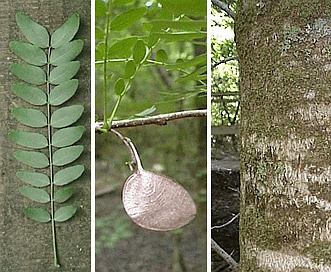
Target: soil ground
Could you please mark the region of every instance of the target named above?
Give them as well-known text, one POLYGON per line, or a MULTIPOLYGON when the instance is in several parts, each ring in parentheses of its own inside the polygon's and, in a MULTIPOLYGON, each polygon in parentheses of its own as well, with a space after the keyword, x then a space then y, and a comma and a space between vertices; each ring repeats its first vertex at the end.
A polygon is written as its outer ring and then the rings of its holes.
MULTIPOLYGON (((221 228, 214 227, 217 226, 221 226, 229 221, 239 213, 239 193, 240 187, 239 176, 240 178, 239 169, 239 164, 237 160, 224 160, 220 161, 214 160, 212 163, 212 177, 211 175, 212 183, 212 220, 211 224, 212 228, 212 237, 216 242, 222 248, 239 263, 239 218, 237 218, 230 224, 221 228)), ((212 257, 211 270, 212 272, 231 271, 228 265, 216 252, 212 250, 212 257)))

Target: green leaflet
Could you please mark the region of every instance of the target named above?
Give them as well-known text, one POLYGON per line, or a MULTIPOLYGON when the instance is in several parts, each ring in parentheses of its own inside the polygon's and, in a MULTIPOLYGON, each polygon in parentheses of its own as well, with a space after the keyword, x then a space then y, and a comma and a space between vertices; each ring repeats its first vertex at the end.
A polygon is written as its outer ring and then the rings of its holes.
POLYGON ((48 165, 49 167, 49 162, 48 157, 44 154, 39 152, 33 151, 20 150, 16 150, 14 153, 15 158, 24 164, 36 168, 46 168, 48 165))
POLYGON ((53 159, 53 164, 57 166, 62 166, 70 163, 74 161, 80 156, 83 151, 83 147, 82 145, 78 145, 76 146, 72 146, 59 149, 58 150, 54 152, 53 159))
POLYGON ((83 126, 73 126, 75 127, 70 127, 61 129, 56 131, 53 136, 52 139, 52 145, 59 148, 71 145, 77 142, 82 136, 85 130, 83 126))
POLYGON ((71 80, 64 82, 53 88, 50 94, 50 104, 54 106, 58 106, 70 99, 75 93, 78 87, 78 80, 76 79, 71 79, 71 80))
POLYGON ((47 62, 47 58, 45 52, 39 47, 38 46, 23 42, 15 41, 13 41, 9 43, 9 45, 10 49, 18 56, 24 60, 25 61, 33 65, 40 66, 44 66, 47 62))
POLYGON ((36 149, 44 148, 48 146, 48 141, 46 137, 42 134, 33 132, 20 131, 14 130, 16 131, 11 131, 9 134, 10 138, 16 143, 22 146, 23 146, 36 149))
POLYGON ((80 67, 80 65, 79 61, 73 61, 71 62, 62 64, 53 69, 50 73, 50 83, 52 84, 56 84, 56 85, 66 81, 72 78, 78 71, 80 67))
POLYGON ((84 170, 84 166, 82 165, 75 165, 77 166, 73 166, 65 168, 57 172, 54 177, 54 184, 61 186, 68 184, 77 179, 83 174, 84 170))
POLYGON ((49 212, 42 208, 26 207, 28 208, 24 208, 24 212, 29 218, 34 220, 38 222, 48 222, 51 220, 51 216, 49 213, 49 212))
POLYGON ((66 44, 71 41, 77 32, 79 28, 79 16, 77 13, 73 13, 67 20, 63 25, 52 34, 51 41, 51 47, 53 48, 57 48, 66 44))
POLYGON ((65 206, 58 209, 55 213, 54 220, 58 222, 63 222, 69 219, 74 215, 77 210, 77 208, 75 206, 71 205, 69 206, 65 206))
POLYGON ((50 63, 57 66, 67 62, 70 62, 80 54, 83 48, 84 43, 83 40, 75 40, 71 42, 63 45, 63 46, 56 48, 52 50, 50 58, 50 63))
POLYGON ((47 30, 42 26, 35 22, 23 13, 20 12, 16 14, 16 18, 17 24, 19 27, 21 31, 30 43, 34 44, 42 48, 45 48, 49 46, 49 34, 47 30))
POLYGON ((44 91, 43 92, 40 88, 22 83, 12 83, 11 88, 16 95, 20 97, 20 98, 33 105, 37 105, 40 106, 45 105, 47 101, 47 97, 44 91))
POLYGON ((36 187, 44 187, 50 184, 50 180, 48 176, 46 174, 37 172, 32 172, 23 170, 19 170, 16 174, 21 180, 26 182, 36 187))
POLYGON ((55 111, 51 117, 51 125, 55 128, 60 128, 68 126, 74 123, 79 119, 82 114, 84 109, 83 106, 79 105, 71 105, 73 106, 64 107, 59 109, 55 111))
POLYGON ((77 209, 74 205, 62 206, 61 203, 69 201, 75 191, 75 187, 66 185, 78 179, 84 172, 84 165, 66 166, 79 158, 83 151, 83 145, 73 145, 80 140, 85 130, 82 125, 70 126, 78 121, 84 110, 83 105, 70 105, 70 99, 76 92, 78 88, 78 80, 73 78, 77 73, 80 67, 80 62, 74 60, 83 50, 84 43, 82 39, 73 40, 79 28, 79 16, 76 12, 66 20, 61 27, 54 31, 51 37, 45 28, 31 19, 20 11, 16 16, 17 24, 27 41, 11 41, 9 44, 10 50, 24 62, 10 64, 10 70, 20 81, 12 84, 11 89, 15 94, 31 106, 17 106, 12 109, 12 113, 16 120, 28 128, 21 130, 12 130, 9 134, 10 139, 19 146, 24 146, 25 150, 18 149, 13 152, 15 158, 30 169, 17 171, 16 176, 26 184, 19 188, 21 194, 42 207, 27 207, 23 209, 26 216, 38 222, 52 222, 54 265, 59 268, 57 256, 55 229, 55 222, 63 222, 71 218, 75 213, 77 209), (64 102, 68 103, 66 107, 60 107, 64 102))
POLYGON ((73 195, 75 191, 75 187, 73 186, 67 186, 63 188, 61 188, 55 192, 54 197, 54 201, 58 203, 62 203, 66 201, 73 195))
POLYGON ((41 203, 48 203, 50 200, 50 195, 44 190, 39 188, 35 188, 27 186, 21 186, 20 188, 20 192, 25 196, 34 201, 41 203))
POLYGON ((22 63, 12 63, 10 67, 10 71, 19 78, 24 81, 35 85, 41 85, 45 83, 46 83, 46 75, 45 71, 41 68, 30 64, 22 63))
POLYGON ((117 31, 125 29, 136 23, 140 19, 144 16, 147 10, 145 7, 140 8, 132 9, 117 16, 110 24, 110 29, 114 31, 117 31))
POLYGON ((39 127, 45 127, 47 124, 47 118, 43 112, 39 110, 27 108, 19 107, 15 107, 17 108, 13 108, 12 112, 14 117, 19 121, 25 125, 38 128, 39 127))

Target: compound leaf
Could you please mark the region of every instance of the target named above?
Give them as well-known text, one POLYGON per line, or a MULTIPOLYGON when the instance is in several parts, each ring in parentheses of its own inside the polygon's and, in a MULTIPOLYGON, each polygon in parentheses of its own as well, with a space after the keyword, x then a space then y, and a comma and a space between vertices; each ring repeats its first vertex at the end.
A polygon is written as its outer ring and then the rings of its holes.
POLYGON ((62 186, 68 184, 73 181, 77 179, 83 174, 84 170, 84 166, 82 165, 75 165, 77 166, 73 166, 65 168, 57 172, 54 176, 54 184, 58 186, 62 186))
POLYGON ((24 212, 29 218, 39 222, 48 222, 51 220, 51 216, 50 216, 49 212, 42 208, 26 207, 28 208, 24 208, 24 212))
POLYGON ((84 147, 81 145, 74 145, 76 146, 71 146, 59 149, 53 153, 53 164, 57 166, 62 166, 70 163, 74 161, 80 156, 83 151, 84 147))
POLYGON ((33 65, 40 66, 44 66, 47 62, 47 60, 45 52, 39 47, 38 46, 23 42, 17 41, 11 41, 9 44, 10 49, 19 57, 25 61, 33 65))
POLYGON ((45 105, 47 101, 47 97, 44 91, 43 91, 37 87, 29 85, 22 83, 12 83, 11 87, 14 93, 22 99, 31 104, 36 105, 45 105))
POLYGON ((76 79, 72 79, 58 85, 53 89, 51 90, 50 97, 50 103, 51 105, 56 106, 60 105, 70 99, 75 93, 78 87, 78 80, 76 79))
POLYGON ((39 152, 33 151, 20 150, 16 150, 14 153, 15 158, 22 163, 33 167, 36 168, 44 168, 48 166, 49 165, 49 161, 47 156, 44 154, 39 152))
POLYGON ((39 110, 27 108, 19 107, 15 107, 17 108, 13 108, 12 112, 14 117, 23 124, 32 127, 40 128, 41 127, 45 127, 47 124, 47 119, 44 113, 39 110))
POLYGON ((50 180, 48 176, 46 174, 38 172, 32 172, 23 170, 19 170, 16 174, 21 180, 30 184, 36 187, 44 187, 50 184, 50 180))
POLYGON ((51 117, 51 125, 56 128, 62 128, 70 125, 77 121, 79 119, 83 112, 84 108, 82 105, 71 105, 73 106, 64 107, 59 109, 55 111, 51 117))
POLYGON ((75 187, 73 186, 67 186, 63 188, 61 188, 55 192, 54 197, 54 201, 58 203, 62 203, 69 199, 75 192, 75 187))
POLYGON ((22 131, 14 130, 9 133, 9 137, 17 144, 27 147, 38 149, 40 148, 44 148, 48 146, 48 141, 46 137, 42 134, 39 133, 22 131))
POLYGON ((37 23, 21 12, 16 13, 16 19, 18 26, 19 27, 21 31, 30 43, 34 44, 42 48, 45 48, 49 46, 49 34, 47 30, 42 26, 37 23))
POLYGON ((66 44, 71 41, 77 32, 79 28, 79 23, 80 19, 78 13, 74 13, 65 21, 63 25, 54 32, 51 37, 51 47, 53 48, 57 48, 66 44))
POLYGON ((65 206, 60 208, 56 211, 54 216, 54 220, 58 222, 63 222, 69 219, 76 213, 77 209, 78 208, 72 205, 68 205, 70 206, 65 206))
POLYGON ((41 203, 48 203, 50 200, 50 195, 44 190, 43 189, 26 186, 21 186, 19 189, 22 195, 23 195, 34 201, 41 203))
POLYGON ((73 126, 75 127, 70 127, 61 129, 55 132, 52 138, 52 145, 59 148, 59 147, 63 147, 71 145, 78 141, 82 136, 85 130, 83 126, 73 126))

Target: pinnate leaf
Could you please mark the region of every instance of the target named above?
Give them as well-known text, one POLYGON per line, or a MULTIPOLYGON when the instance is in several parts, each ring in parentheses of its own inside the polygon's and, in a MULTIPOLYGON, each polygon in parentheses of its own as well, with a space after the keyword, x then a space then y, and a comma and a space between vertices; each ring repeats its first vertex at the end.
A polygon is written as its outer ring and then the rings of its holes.
POLYGON ((25 61, 33 65, 40 66, 44 66, 47 62, 47 60, 45 52, 39 47, 38 46, 23 42, 17 41, 11 41, 9 44, 10 49, 19 57, 25 61))
POLYGON ((37 172, 32 172, 24 170, 18 170, 16 174, 21 180, 26 182, 36 187, 44 187, 50 184, 50 182, 49 178, 46 174, 37 172))
POLYGON ((9 137, 17 144, 23 146, 37 149, 40 148, 44 148, 48 146, 48 141, 46 137, 42 134, 39 133, 22 131, 14 130, 9 133, 9 137))
POLYGON ((59 147, 63 147, 71 145, 78 141, 82 136, 85 130, 83 126, 75 126, 71 127, 65 128, 59 130, 55 132, 52 138, 52 145, 59 148, 59 147))
POLYGON ((37 85, 41 85, 45 83, 46 83, 46 74, 43 69, 39 68, 41 67, 34 66, 30 64, 24 63, 12 63, 10 66, 10 71, 19 78, 24 81, 31 84, 37 85))
POLYGON ((51 119, 51 125, 56 128, 62 128, 70 125, 77 121, 79 119, 83 112, 84 108, 82 105, 71 105, 73 106, 64 107, 57 110, 52 114, 51 119))
POLYGON ((18 150, 17 149, 14 153, 14 155, 16 159, 24 164, 31 166, 35 168, 44 168, 48 166, 49 165, 49 161, 46 155, 42 153, 34 151, 18 150))
POLYGON ((60 208, 55 212, 54 219, 57 222, 63 222, 69 219, 76 213, 77 209, 78 208, 72 205, 68 205, 70 206, 65 206, 60 208))
POLYGON ((32 127, 45 127, 47 124, 47 119, 44 113, 39 110, 26 108, 20 107, 15 107, 17 108, 13 108, 12 112, 14 117, 19 121, 25 125, 32 127))
POLYGON ((83 174, 84 170, 84 166, 82 165, 75 165, 77 166, 73 166, 65 168, 55 173, 54 178, 54 184, 58 186, 62 186, 68 184, 73 181, 77 179, 83 174))
POLYGON ((58 203, 62 203, 69 199, 74 193, 75 191, 75 187, 73 186, 67 186, 65 187, 60 189, 55 192, 54 197, 54 201, 58 203))
POLYGON ((57 166, 62 166, 70 163, 74 161, 80 156, 83 151, 84 147, 81 145, 74 145, 76 146, 71 146, 59 149, 53 153, 53 164, 57 166))
POLYGON ((74 13, 65 21, 63 25, 52 34, 51 39, 51 45, 53 48, 57 48, 66 44, 72 40, 72 39, 76 34, 79 28, 79 21, 80 21, 78 13, 74 13))
POLYGON ((44 91, 34 86, 29 85, 22 83, 12 83, 11 87, 14 93, 22 99, 31 104, 36 105, 45 105, 47 100, 47 97, 44 91))
POLYGON ((43 189, 26 186, 21 186, 19 190, 20 190, 21 194, 30 199, 37 202, 42 203, 48 203, 50 200, 50 195, 44 190, 43 189))
POLYGON ((76 79, 72 79, 58 85, 51 90, 50 97, 50 103, 51 105, 56 106, 60 105, 70 99, 75 93, 78 87, 78 80, 76 79))
POLYGON ((30 43, 34 44, 42 48, 45 48, 49 46, 49 34, 47 30, 42 26, 37 23, 21 12, 16 13, 16 19, 18 26, 19 27, 21 31, 30 43))
POLYGON ((81 52, 83 48, 84 44, 83 40, 78 39, 80 40, 75 40, 60 47, 53 49, 50 58, 50 63, 53 65, 57 66, 71 61, 78 56, 81 52))
POLYGON ((38 222, 48 222, 51 220, 51 216, 50 216, 49 212, 42 208, 28 207, 26 208, 24 208, 24 212, 29 218, 34 220, 38 222))
POLYGON ((72 62, 65 63, 62 65, 55 67, 50 73, 50 83, 53 84, 59 84, 69 80, 70 79, 78 72, 80 66, 80 62, 78 61, 70 61, 72 62))

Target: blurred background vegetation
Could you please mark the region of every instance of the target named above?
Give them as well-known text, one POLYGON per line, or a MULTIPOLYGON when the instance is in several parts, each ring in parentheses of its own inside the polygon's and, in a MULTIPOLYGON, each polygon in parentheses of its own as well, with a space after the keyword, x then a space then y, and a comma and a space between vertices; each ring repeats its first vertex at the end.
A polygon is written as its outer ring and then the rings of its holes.
MULTIPOLYGON (((96 260, 96 271, 172 271, 183 271, 184 267, 190 271, 206 271, 206 165, 207 135, 205 118, 191 118, 169 122, 166 126, 151 125, 118 130, 125 136, 130 138, 138 149, 144 168, 170 177, 184 186, 192 196, 198 208, 198 214, 193 223, 179 231, 172 233, 159 233, 143 230, 133 224, 125 213, 120 202, 122 185, 131 172, 125 163, 130 161, 130 155, 127 149, 115 135, 109 133, 96 135, 96 260), (145 247, 152 246, 152 250, 148 250, 150 256, 142 256, 145 247), (145 237, 141 244, 137 235, 145 237)), ((195 0, 191 1, 185 0, 179 2, 167 0, 154 1, 130 0, 113 0, 112 2, 96 0, 96 83, 96 92, 95 103, 97 119, 102 121, 104 113, 103 72, 103 62, 106 50, 107 60, 107 114, 110 115, 118 97, 114 90, 115 82, 120 78, 125 78, 126 63, 132 59, 132 51, 137 39, 143 40, 149 46, 159 39, 148 61, 144 62, 141 68, 134 77, 130 89, 122 99, 114 120, 121 120, 186 110, 206 108, 206 5, 205 1, 195 0), (137 19, 132 16, 126 19, 124 30, 109 30, 108 49, 105 48, 105 27, 108 13, 111 21, 127 12, 145 8, 144 14, 137 19)))
MULTIPOLYGON (((215 5, 212 5, 211 13, 211 51, 212 83, 211 90, 212 142, 212 158, 220 160, 229 155, 238 156, 238 126, 240 119, 239 65, 237 59, 234 32, 234 20, 215 5)), ((222 1, 225 5, 229 6, 232 11, 235 11, 236 1, 234 0, 222 1)))

